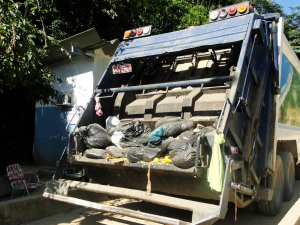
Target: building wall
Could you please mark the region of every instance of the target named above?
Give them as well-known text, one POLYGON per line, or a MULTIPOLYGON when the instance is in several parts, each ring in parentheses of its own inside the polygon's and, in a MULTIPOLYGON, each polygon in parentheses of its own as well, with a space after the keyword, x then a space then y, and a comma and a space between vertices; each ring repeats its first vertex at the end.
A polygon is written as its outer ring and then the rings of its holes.
MULTIPOLYGON (((62 106, 50 105, 44 106, 40 104, 36 104, 35 117, 35 137, 33 153, 35 164, 46 166, 55 166, 68 142, 68 135, 66 131, 66 126, 68 122, 74 115, 78 106, 82 106, 85 107, 105 69, 111 57, 105 54, 102 49, 94 50, 95 55, 94 58, 90 58, 82 56, 76 55, 73 58, 74 63, 66 59, 52 64, 50 66, 55 75, 61 78, 63 82, 62 84, 55 83, 54 88, 64 93, 71 93, 71 106, 62 106)), ((68 131, 72 131, 79 118, 79 114, 77 114, 70 124, 68 131)), ((109 48, 114 48, 117 46, 113 46, 109 48)))

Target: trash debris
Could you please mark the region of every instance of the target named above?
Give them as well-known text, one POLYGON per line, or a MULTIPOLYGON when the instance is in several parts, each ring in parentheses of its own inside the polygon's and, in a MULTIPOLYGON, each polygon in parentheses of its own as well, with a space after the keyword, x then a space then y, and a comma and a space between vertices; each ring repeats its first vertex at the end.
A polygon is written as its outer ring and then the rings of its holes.
POLYGON ((80 129, 76 128, 74 134, 75 149, 79 152, 83 152, 86 148, 83 136, 81 134, 80 136, 79 130, 80 129))
POLYGON ((120 120, 115 116, 109 116, 108 118, 107 116, 106 123, 106 130, 107 130, 111 127, 115 127, 119 125, 120 124, 120 120))
MULTIPOLYGON (((192 130, 196 127, 196 123, 176 117, 168 116, 163 118, 156 122, 155 126, 160 125, 152 131, 148 125, 140 121, 134 122, 131 120, 125 120, 121 121, 116 117, 111 116, 107 118, 106 123, 107 131, 98 124, 91 124, 86 127, 81 127, 76 134, 76 140, 80 145, 81 136, 84 141, 84 145, 89 148, 101 149, 102 151, 92 152, 88 151, 84 153, 87 157, 94 158, 107 158, 107 160, 116 159, 120 159, 121 161, 116 162, 116 165, 123 165, 125 159, 132 163, 136 163, 141 161, 146 162, 151 162, 169 164, 185 169, 190 168, 195 165, 196 153, 195 146, 198 135, 216 129, 213 127, 208 127, 198 126, 197 132, 192 130)), ((78 147, 82 149, 86 147, 78 147)))
POLYGON ((159 163, 160 162, 160 158, 155 158, 154 157, 153 162, 159 163))
POLYGON ((84 126, 80 127, 78 132, 80 136, 83 136, 84 140, 85 143, 87 148, 105 148, 108 146, 112 145, 111 137, 110 136, 107 132, 101 125, 94 123, 95 124, 91 124, 86 127, 84 126))
POLYGON ((161 153, 161 149, 157 148, 151 148, 144 146, 142 147, 133 147, 125 148, 124 150, 126 153, 127 158, 129 162, 135 163, 140 161, 151 162, 154 158, 159 157, 160 153, 161 153))
POLYGON ((171 123, 175 122, 182 121, 182 118, 171 116, 166 116, 162 118, 155 123, 155 128, 161 127, 163 125, 167 123, 171 123))
POLYGON ((162 163, 167 164, 171 164, 172 163, 172 159, 168 158, 171 156, 165 156, 164 161, 163 159, 162 163))
POLYGON ((168 146, 167 148, 169 152, 169 156, 172 158, 180 152, 185 151, 192 147, 192 144, 189 142, 184 140, 174 139, 168 146))
POLYGON ((195 148, 189 148, 189 149, 185 151, 181 151, 176 154, 172 159, 172 162, 174 166, 184 169, 187 169, 192 167, 195 166, 196 156, 197 153, 195 148))
POLYGON ((181 140, 183 140, 191 142, 196 142, 198 135, 196 132, 192 131, 186 131, 182 133, 177 137, 181 140))
POLYGON ((181 120, 181 121, 166 123, 165 123, 159 127, 163 128, 164 134, 164 136, 168 137, 172 136, 173 137, 179 136, 178 135, 185 131, 194 129, 196 125, 194 122, 192 122, 185 120, 181 120))
POLYGON ((118 148, 122 148, 120 144, 120 141, 123 140, 121 139, 125 137, 124 133, 120 131, 117 131, 113 132, 113 133, 111 137, 112 143, 116 145, 118 148))
POLYGON ((124 151, 115 146, 110 146, 106 148, 106 151, 109 156, 114 156, 112 157, 119 158, 126 157, 126 155, 124 151))
POLYGON ((151 133, 148 137, 148 141, 152 144, 153 143, 155 145, 161 141, 164 134, 164 132, 163 128, 159 127, 157 128, 153 131, 151 133))
POLYGON ((151 128, 147 125, 139 121, 138 121, 135 123, 134 124, 132 120, 122 121, 116 126, 113 126, 109 127, 108 132, 111 136, 114 132, 121 132, 123 133, 125 138, 130 139, 130 140, 137 137, 148 137, 151 132, 151 128))
POLYGON ((91 148, 93 149, 89 149, 84 152, 84 156, 88 158, 99 159, 105 159, 107 155, 106 154, 106 150, 102 149, 101 149, 91 148))

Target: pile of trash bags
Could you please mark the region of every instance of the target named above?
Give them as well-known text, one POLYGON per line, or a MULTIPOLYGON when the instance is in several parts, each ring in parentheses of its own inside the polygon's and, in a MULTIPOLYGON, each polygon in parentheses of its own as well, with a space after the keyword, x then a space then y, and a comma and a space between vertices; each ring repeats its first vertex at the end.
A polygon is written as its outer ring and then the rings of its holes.
POLYGON ((131 120, 118 121, 117 117, 108 117, 106 121, 106 129, 95 123, 75 129, 75 144, 77 151, 82 152, 85 157, 97 159, 122 158, 127 158, 129 162, 136 163, 142 161, 146 162, 169 163, 177 167, 185 169, 192 168, 195 164, 197 143, 196 143, 199 132, 195 132, 196 123, 182 119, 177 117, 167 116, 156 122, 154 131, 147 125, 139 121, 135 122, 131 120))

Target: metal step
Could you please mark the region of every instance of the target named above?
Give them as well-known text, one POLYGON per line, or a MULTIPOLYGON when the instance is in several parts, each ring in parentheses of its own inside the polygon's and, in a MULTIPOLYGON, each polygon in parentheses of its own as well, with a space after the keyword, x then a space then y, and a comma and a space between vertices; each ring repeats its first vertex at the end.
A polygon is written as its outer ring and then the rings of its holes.
POLYGON ((136 199, 157 204, 189 211, 193 211, 192 224, 211 224, 220 218, 220 206, 216 205, 193 201, 154 193, 147 195, 146 191, 137 190, 90 183, 60 179, 61 180, 54 180, 49 184, 48 184, 43 196, 52 199, 60 201, 78 205, 103 211, 116 213, 132 217, 151 221, 166 224, 191 224, 191 223, 172 218, 154 215, 146 213, 113 206, 109 206, 98 203, 88 201, 67 196, 69 188, 74 189, 118 196, 136 199))

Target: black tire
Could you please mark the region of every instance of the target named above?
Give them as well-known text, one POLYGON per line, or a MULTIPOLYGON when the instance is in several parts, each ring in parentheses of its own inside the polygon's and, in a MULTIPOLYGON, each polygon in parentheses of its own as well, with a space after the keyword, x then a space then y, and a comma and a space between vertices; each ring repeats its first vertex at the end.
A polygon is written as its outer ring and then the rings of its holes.
POLYGON ((295 164, 295 178, 296 180, 300 180, 300 164, 298 165, 295 164))
POLYGON ((284 185, 283 200, 286 201, 290 201, 292 198, 294 190, 295 176, 295 171, 294 160, 292 154, 289 152, 280 152, 279 154, 282 160, 283 167, 284 173, 284 185))
POLYGON ((272 200, 268 201, 269 200, 262 200, 258 201, 258 206, 259 210, 261 213, 273 216, 277 215, 280 211, 282 206, 283 195, 284 187, 284 174, 282 161, 280 156, 277 155, 276 159, 276 163, 275 172, 267 178, 267 186, 271 188, 274 187, 274 194, 272 200))
POLYGON ((245 207, 243 209, 248 212, 257 213, 258 211, 258 206, 256 201, 253 202, 245 207))

